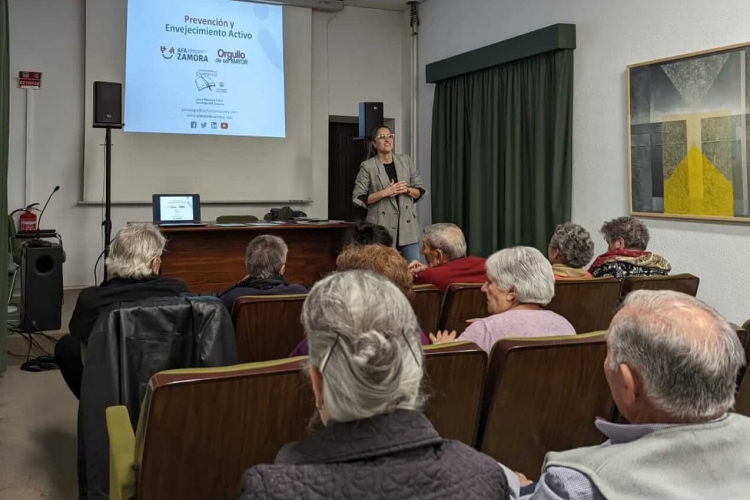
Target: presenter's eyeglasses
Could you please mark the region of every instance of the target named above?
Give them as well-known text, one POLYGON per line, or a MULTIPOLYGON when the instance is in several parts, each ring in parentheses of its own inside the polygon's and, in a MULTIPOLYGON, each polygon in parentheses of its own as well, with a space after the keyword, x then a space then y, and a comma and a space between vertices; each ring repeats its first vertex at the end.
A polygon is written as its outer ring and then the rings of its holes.
POLYGON ((395 136, 392 132, 391 134, 381 134, 376 136, 375 139, 378 140, 383 140, 388 139, 392 140, 396 137, 395 136))

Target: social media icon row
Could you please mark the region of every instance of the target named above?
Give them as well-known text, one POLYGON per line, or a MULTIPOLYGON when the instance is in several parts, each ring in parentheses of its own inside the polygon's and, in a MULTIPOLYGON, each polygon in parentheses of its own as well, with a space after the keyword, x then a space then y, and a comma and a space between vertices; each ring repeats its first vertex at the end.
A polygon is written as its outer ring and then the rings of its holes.
MULTIPOLYGON (((217 122, 210 122, 210 128, 216 130, 219 126, 223 130, 229 129, 229 124, 226 122, 221 122, 220 124, 217 122)), ((195 121, 191 121, 190 128, 193 129, 197 129, 199 126, 199 122, 195 121)), ((200 122, 200 129, 204 129, 208 127, 208 122, 200 122)))

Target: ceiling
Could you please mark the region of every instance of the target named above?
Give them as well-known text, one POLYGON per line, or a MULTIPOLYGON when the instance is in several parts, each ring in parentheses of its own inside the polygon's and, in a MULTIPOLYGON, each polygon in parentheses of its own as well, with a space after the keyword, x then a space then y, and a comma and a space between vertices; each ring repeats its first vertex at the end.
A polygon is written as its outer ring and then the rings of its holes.
POLYGON ((357 7, 372 8, 387 10, 404 10, 408 9, 407 0, 344 0, 344 5, 347 6, 357 7))

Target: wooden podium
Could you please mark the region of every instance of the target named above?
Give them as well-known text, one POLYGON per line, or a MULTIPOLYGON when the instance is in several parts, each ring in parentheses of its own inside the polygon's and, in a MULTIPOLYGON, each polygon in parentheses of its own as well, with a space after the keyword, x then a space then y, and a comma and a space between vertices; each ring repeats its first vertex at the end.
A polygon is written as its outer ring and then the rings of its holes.
POLYGON ((247 274, 245 263, 245 250, 249 241, 260 234, 272 234, 283 238, 289 248, 285 275, 290 283, 301 284, 308 287, 335 269, 335 259, 345 243, 345 232, 351 225, 347 223, 323 223, 306 224, 291 223, 281 225, 228 227, 212 225, 201 227, 162 227, 161 229, 168 241, 162 258, 161 275, 181 279, 192 292, 205 294, 221 292, 235 284, 247 274))

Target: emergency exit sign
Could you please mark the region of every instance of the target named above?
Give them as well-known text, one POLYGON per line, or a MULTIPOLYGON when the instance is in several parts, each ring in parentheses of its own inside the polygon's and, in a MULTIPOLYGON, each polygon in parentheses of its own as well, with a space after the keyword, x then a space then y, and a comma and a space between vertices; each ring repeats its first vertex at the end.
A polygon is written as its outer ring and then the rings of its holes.
POLYGON ((19 71, 19 75, 18 80, 19 84, 19 88, 24 89, 41 89, 42 72, 37 72, 19 71))

